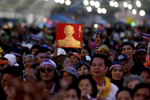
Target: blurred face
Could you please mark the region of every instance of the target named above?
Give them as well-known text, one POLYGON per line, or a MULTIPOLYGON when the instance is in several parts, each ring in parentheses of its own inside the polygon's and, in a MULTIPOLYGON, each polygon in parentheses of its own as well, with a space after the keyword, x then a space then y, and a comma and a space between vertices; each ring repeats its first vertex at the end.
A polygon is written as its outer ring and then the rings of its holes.
POLYGON ((64 96, 63 100, 79 100, 78 96, 77 95, 77 91, 75 89, 71 89, 67 91, 64 96))
POLYGON ((66 27, 64 33, 65 33, 67 37, 71 37, 74 32, 73 28, 71 26, 67 26, 69 27, 66 27))
POLYGON ((32 53, 33 56, 38 50, 37 48, 36 48, 34 48, 31 53, 32 53))
POLYGON ((48 56, 48 59, 51 59, 51 53, 52 55, 51 51, 48 51, 46 52, 48 56))
POLYGON ((134 87, 140 83, 140 81, 136 79, 131 81, 128 83, 128 88, 134 89, 134 87))
POLYGON ((133 57, 134 51, 131 46, 127 45, 123 46, 122 50, 122 54, 126 54, 128 58, 128 59, 132 59, 133 57))
POLYGON ((98 51, 98 54, 102 54, 106 56, 109 56, 109 53, 104 49, 100 49, 102 50, 98 51))
POLYGON ((73 81, 73 78, 70 73, 66 72, 63 72, 63 74, 62 79, 66 80, 70 85, 73 81))
POLYGON ((79 61, 78 58, 72 55, 72 56, 69 57, 69 61, 72 66, 75 66, 78 61, 79 61))
POLYGON ((42 81, 53 81, 54 75, 54 68, 49 65, 43 65, 40 70, 40 76, 42 81))
POLYGON ((43 61, 48 59, 48 56, 46 55, 42 55, 37 58, 39 64, 40 63, 43 61))
POLYGON ((87 50, 85 48, 84 51, 86 56, 90 56, 87 50))
POLYGON ((135 93, 133 97, 133 100, 145 100, 149 95, 150 97, 150 90, 147 88, 142 88, 138 89, 135 93))
POLYGON ((142 52, 142 51, 138 53, 137 56, 138 61, 142 62, 143 64, 145 62, 146 58, 146 52, 142 52))
POLYGON ((37 81, 36 75, 33 69, 29 69, 24 71, 25 74, 24 75, 26 79, 23 81, 33 82, 37 81))
POLYGON ((26 57, 23 62, 25 69, 30 68, 31 68, 31 67, 34 63, 34 59, 33 61, 32 57, 26 57))
POLYGON ((78 76, 85 75, 91 74, 90 73, 90 72, 86 65, 82 65, 79 69, 78 67, 78 76))
POLYGON ((123 70, 120 66, 116 66, 112 69, 111 76, 112 74, 112 79, 115 80, 121 80, 123 76, 123 70))
POLYGON ((85 92, 87 94, 91 95, 93 91, 92 90, 92 86, 89 79, 83 79, 79 82, 78 86, 81 92, 85 92))
POLYGON ((119 92, 116 100, 132 100, 132 98, 129 92, 125 90, 124 90, 120 92, 119 92))
POLYGON ((131 65, 129 61, 127 60, 122 60, 123 66, 123 72, 126 73, 130 72, 131 68, 131 65))
POLYGON ((95 57, 92 62, 90 69, 90 71, 93 77, 104 77, 106 72, 107 72, 108 67, 106 65, 105 67, 104 59, 97 57, 95 57))
POLYGON ((145 82, 149 84, 150 80, 150 75, 147 71, 143 71, 140 76, 145 80, 145 82))
POLYGON ((64 64, 64 61, 67 59, 65 55, 61 55, 57 57, 57 61, 61 64, 64 64))

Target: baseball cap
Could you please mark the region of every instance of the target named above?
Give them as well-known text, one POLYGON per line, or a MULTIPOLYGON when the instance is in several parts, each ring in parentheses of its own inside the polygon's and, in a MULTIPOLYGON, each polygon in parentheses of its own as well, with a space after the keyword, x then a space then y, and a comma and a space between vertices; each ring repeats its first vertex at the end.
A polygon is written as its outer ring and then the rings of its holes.
POLYGON ((115 61, 120 61, 125 60, 129 60, 126 54, 122 54, 118 55, 115 59, 115 61))
POLYGON ((86 65, 88 69, 90 69, 90 65, 85 61, 80 61, 75 65, 76 69, 80 68, 82 65, 86 65))
POLYGON ((101 49, 105 49, 109 54, 110 50, 109 47, 105 45, 101 45, 98 49, 99 52, 101 49))
POLYGON ((66 55, 66 51, 64 49, 60 48, 58 48, 57 55, 58 56, 62 55, 66 55))
POLYGON ((71 55, 69 57, 72 55, 76 57, 80 60, 81 60, 81 55, 79 53, 75 52, 71 53, 71 55))
POLYGON ((10 54, 14 54, 16 56, 22 56, 22 51, 18 48, 13 48, 10 53, 10 54))
POLYGON ((9 62, 6 58, 2 57, 0 57, 0 64, 7 64, 9 62))
POLYGON ((78 79, 77 71, 73 66, 69 66, 67 67, 66 67, 63 69, 59 71, 60 75, 60 78, 63 74, 63 72, 67 72, 71 74, 72 75, 76 76, 78 79))
POLYGON ((16 56, 13 54, 5 54, 4 57, 8 59, 10 66, 19 66, 19 65, 16 61, 16 56))

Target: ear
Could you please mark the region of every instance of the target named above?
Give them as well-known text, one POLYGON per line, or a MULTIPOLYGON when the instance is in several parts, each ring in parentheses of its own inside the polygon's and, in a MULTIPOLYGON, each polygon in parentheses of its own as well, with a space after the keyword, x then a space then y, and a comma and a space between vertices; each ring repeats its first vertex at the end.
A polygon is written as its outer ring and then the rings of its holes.
POLYGON ((106 74, 108 70, 108 66, 105 66, 105 72, 106 74))

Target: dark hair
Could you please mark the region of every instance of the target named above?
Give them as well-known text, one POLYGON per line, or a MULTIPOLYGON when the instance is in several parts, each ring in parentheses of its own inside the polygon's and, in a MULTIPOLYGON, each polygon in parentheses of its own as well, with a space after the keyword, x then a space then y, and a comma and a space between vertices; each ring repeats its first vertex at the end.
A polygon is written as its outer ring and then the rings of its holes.
POLYGON ((133 50, 134 49, 136 48, 134 46, 133 43, 128 42, 124 42, 121 47, 121 52, 122 50, 122 48, 127 45, 131 46, 133 50))
POLYGON ((35 57, 40 53, 46 53, 45 50, 41 49, 40 49, 34 54, 34 58, 35 57))
POLYGON ((18 68, 14 66, 9 66, 5 68, 4 69, 2 72, 2 78, 3 76, 3 75, 7 73, 8 74, 10 74, 16 77, 22 76, 23 75, 22 71, 18 68))
POLYGON ((32 54, 32 50, 36 48, 39 49, 42 47, 39 45, 33 45, 30 50, 30 54, 32 54))
POLYGON ((35 69, 35 68, 41 64, 37 63, 36 63, 32 65, 31 64, 31 68, 35 69))
POLYGON ((87 46, 84 46, 84 50, 85 48, 88 52, 91 58, 91 48, 87 46))
POLYGON ((101 54, 97 54, 93 56, 91 60, 91 65, 92 63, 94 58, 96 58, 96 57, 104 59, 105 66, 109 66, 107 57, 105 55, 101 54))
POLYGON ((136 50, 141 49, 146 49, 144 45, 142 44, 138 44, 135 48, 136 50))
POLYGON ((30 54, 29 48, 27 47, 23 47, 22 50, 22 54, 26 53, 27 54, 25 55, 30 54))
POLYGON ((137 85, 136 85, 134 89, 133 90, 133 97, 134 95, 138 89, 143 88, 148 88, 150 92, 150 85, 146 83, 141 83, 137 85))
POLYGON ((91 97, 94 97, 94 99, 97 95, 98 90, 97 89, 97 85, 95 81, 92 77, 93 76, 89 75, 84 76, 86 75, 81 75, 78 80, 78 86, 80 82, 80 81, 84 79, 88 79, 90 82, 92 86, 92 92, 91 97))
POLYGON ((72 89, 76 90, 76 91, 78 98, 80 98, 81 92, 78 87, 78 86, 73 85, 75 84, 70 84, 68 88, 67 89, 68 92, 71 88, 72 89))
POLYGON ((4 57, 0 57, 0 59, 4 60, 8 60, 8 59, 4 57))
POLYGON ((79 61, 78 64, 77 62, 75 66, 77 70, 83 65, 85 65, 88 69, 90 72, 90 65, 85 61, 79 61))
POLYGON ((125 87, 123 87, 117 91, 116 96, 116 100, 118 95, 121 91, 125 91, 129 92, 130 96, 133 97, 133 90, 129 88, 125 87))

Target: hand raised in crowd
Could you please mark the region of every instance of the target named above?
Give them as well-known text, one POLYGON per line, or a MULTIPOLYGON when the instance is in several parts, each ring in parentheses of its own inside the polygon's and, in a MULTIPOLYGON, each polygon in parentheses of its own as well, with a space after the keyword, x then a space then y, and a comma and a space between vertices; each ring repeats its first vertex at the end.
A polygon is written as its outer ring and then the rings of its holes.
POLYGON ((53 45, 54 49, 57 50, 58 48, 58 43, 55 41, 53 45))

